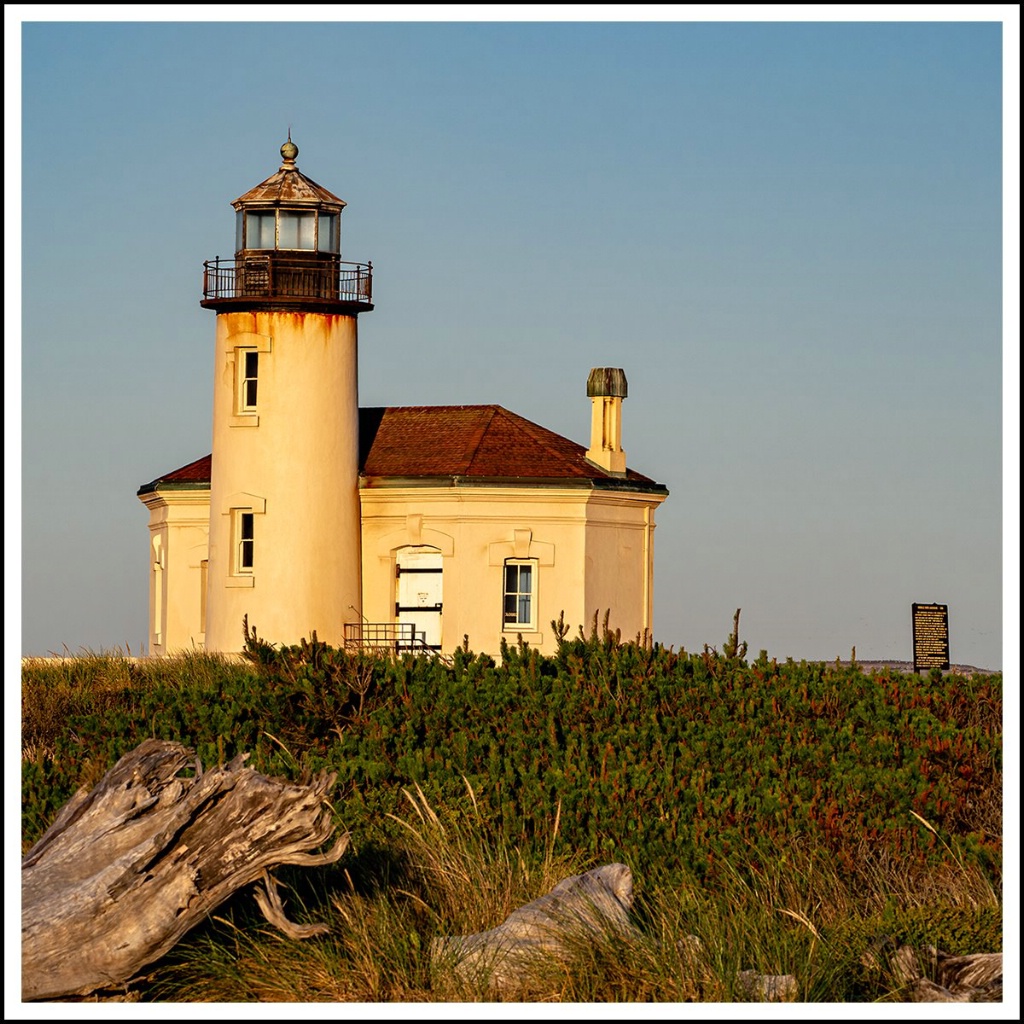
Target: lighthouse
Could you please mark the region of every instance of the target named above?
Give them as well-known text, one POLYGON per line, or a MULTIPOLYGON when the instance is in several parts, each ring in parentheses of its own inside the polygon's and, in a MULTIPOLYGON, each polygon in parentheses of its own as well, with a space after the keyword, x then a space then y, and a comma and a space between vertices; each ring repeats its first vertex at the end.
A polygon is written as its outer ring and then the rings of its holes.
POLYGON ((373 309, 371 265, 342 261, 340 225, 345 202, 298 170, 298 148, 287 138, 278 171, 232 202, 236 215, 234 257, 206 261, 201 305, 216 314, 212 452, 144 483, 136 494, 149 513, 149 651, 163 658, 189 649, 236 654, 243 648, 243 619, 272 644, 291 645, 313 635, 337 648, 446 657, 467 641, 488 652, 521 643, 550 654, 560 646, 556 621, 582 624, 603 608, 610 629, 652 643, 655 511, 669 494, 664 485, 626 465, 621 412, 628 388, 623 368, 596 367, 587 378, 591 446, 586 447, 496 404, 358 408, 358 316, 373 309))
POLYGON ((298 170, 298 149, 288 134, 278 171, 232 202, 236 213, 234 257, 205 262, 202 306, 216 313, 208 565, 206 569, 206 650, 228 652, 241 649, 243 617, 261 634, 287 645, 315 633, 326 642, 341 644, 344 622, 360 618, 361 605, 357 342, 358 314, 372 310, 372 265, 341 260, 341 219, 345 202, 298 170))

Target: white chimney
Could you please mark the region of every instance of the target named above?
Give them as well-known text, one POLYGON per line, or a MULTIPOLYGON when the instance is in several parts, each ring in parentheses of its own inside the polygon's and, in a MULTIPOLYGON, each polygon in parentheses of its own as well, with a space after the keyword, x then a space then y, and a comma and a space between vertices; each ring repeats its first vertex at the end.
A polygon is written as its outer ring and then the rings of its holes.
POLYGON ((592 403, 592 413, 590 446, 586 454, 587 459, 611 475, 626 476, 626 456, 621 444, 621 418, 622 402, 627 396, 627 383, 624 370, 616 368, 592 368, 589 374, 587 384, 587 393, 592 403))

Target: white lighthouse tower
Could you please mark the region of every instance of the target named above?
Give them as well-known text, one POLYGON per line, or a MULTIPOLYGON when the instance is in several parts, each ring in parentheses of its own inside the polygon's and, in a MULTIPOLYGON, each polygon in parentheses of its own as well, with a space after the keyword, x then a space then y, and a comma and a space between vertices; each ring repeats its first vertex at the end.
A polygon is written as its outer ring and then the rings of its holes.
POLYGON ((205 263, 203 306, 217 313, 205 649, 224 652, 241 650, 243 616, 262 635, 283 643, 295 643, 315 630, 321 640, 341 645, 344 622, 357 619, 361 609, 360 512, 358 486, 357 315, 372 310, 371 265, 342 262, 340 245, 342 200, 300 172, 295 161, 299 150, 288 137, 278 171, 233 202, 236 213, 235 258, 205 263))

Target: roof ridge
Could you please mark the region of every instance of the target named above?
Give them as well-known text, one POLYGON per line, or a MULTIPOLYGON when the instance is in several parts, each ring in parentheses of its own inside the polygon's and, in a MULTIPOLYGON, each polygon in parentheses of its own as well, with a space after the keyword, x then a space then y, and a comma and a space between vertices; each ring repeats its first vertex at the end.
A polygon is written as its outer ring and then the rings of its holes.
MULTIPOLYGON (((569 438, 526 418, 515 412, 499 407, 508 417, 518 422, 521 428, 525 427, 526 431, 536 443, 543 447, 548 454, 569 465, 574 465, 573 461, 566 457, 564 453, 552 445, 549 438, 554 437, 573 446, 581 452, 585 453, 586 449, 581 445, 569 438)), ((599 471, 603 473, 599 466, 591 466, 599 471)))
POLYGON ((496 405, 477 407, 489 409, 489 415, 473 431, 470 438, 471 443, 467 445, 469 456, 465 463, 463 473, 469 473, 479 453, 480 446, 501 407, 496 405))

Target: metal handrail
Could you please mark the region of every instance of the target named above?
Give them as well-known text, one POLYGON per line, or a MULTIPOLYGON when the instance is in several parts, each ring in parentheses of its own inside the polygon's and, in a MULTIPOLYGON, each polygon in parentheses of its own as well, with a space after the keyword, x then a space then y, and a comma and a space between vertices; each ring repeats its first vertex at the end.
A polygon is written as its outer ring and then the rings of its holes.
POLYGON ((203 301, 250 299, 284 299, 317 300, 364 303, 372 303, 372 263, 356 263, 328 258, 290 259, 271 252, 229 259, 218 258, 204 262, 203 301))
POLYGON ((368 622, 353 622, 343 624, 344 645, 346 649, 361 650, 400 654, 408 653, 429 655, 447 660, 439 651, 427 644, 425 631, 416 630, 413 623, 395 622, 372 623, 368 622))

